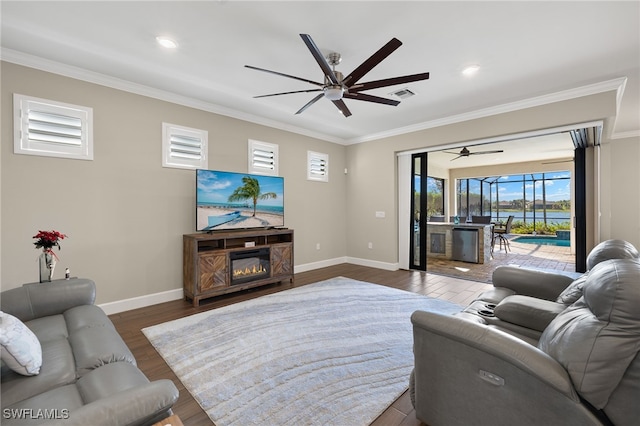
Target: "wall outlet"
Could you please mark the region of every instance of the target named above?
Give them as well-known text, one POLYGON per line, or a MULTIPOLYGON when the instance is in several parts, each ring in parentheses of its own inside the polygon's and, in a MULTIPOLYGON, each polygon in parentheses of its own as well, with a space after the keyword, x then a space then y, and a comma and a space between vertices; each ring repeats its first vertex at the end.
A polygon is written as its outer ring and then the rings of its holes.
POLYGON ((316 246, 316 250, 320 250, 321 247, 319 242, 318 244, 317 242, 316 246))
POLYGON ((375 217, 378 218, 385 218, 386 216, 386 215, 385 211, 376 211, 375 213, 375 217))
POLYGON ((371 249, 373 248, 373 243, 371 242, 368 243, 368 248, 371 249))

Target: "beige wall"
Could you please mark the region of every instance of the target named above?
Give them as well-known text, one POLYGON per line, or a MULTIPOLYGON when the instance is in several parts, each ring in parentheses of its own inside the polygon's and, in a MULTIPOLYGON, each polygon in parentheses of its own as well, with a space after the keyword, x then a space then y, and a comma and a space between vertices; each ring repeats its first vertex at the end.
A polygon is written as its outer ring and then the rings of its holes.
MULTIPOLYGON (((209 131, 209 168, 246 172, 248 138, 280 144, 280 174, 285 177, 286 225, 295 230, 295 266, 314 267, 345 258, 373 265, 395 265, 398 261, 397 153, 405 151, 513 134, 607 119, 615 114, 615 95, 614 91, 345 147, 307 137, 7 63, 2 63, 0 183, 0 276, 3 290, 37 279, 37 255, 31 238, 38 229, 55 229, 70 235, 63 243, 56 277, 61 277, 67 265, 75 275, 96 279, 99 304, 181 288, 181 235, 195 229, 194 172, 161 167, 161 122, 168 122, 209 131), (12 93, 17 93, 93 107, 95 126, 95 161, 80 161, 13 154, 12 93), (306 181, 306 154, 307 149, 330 154, 330 183, 306 181), (384 212, 385 218, 376 218, 376 212, 384 212)), ((601 158, 601 238, 625 238, 640 247, 640 138, 604 141, 601 158)))
POLYGON ((207 130, 209 137, 209 168, 243 172, 247 172, 247 148, 248 138, 279 144, 280 173, 285 179, 285 225, 295 230, 295 264, 302 265, 346 256, 346 203, 345 146, 335 144, 121 91, 3 62, 1 72, 2 91, 1 216, 1 281, 3 290, 38 280, 37 256, 32 237, 40 229, 61 231, 70 237, 62 241, 55 278, 63 277, 65 267, 70 267, 72 275, 93 278, 98 286, 98 303, 110 302, 182 288, 182 234, 195 231, 195 171, 161 167, 161 124, 166 122, 207 130), (94 162, 13 154, 13 138, 12 97, 14 93, 92 107, 94 115, 94 162), (329 154, 330 176, 329 184, 306 180, 307 149, 329 154), (318 242, 322 250, 315 250, 318 242))
POLYGON ((601 147, 601 169, 603 177, 600 190, 601 198, 601 221, 602 225, 601 234, 603 239, 610 238, 625 239, 640 248, 640 138, 636 137, 609 141, 601 147))
MULTIPOLYGON (((349 183, 347 227, 349 231, 348 252, 350 257, 372 259, 383 263, 394 264, 398 263, 396 243, 398 239, 397 216, 388 212, 397 212, 397 199, 395 183, 396 169, 396 153, 401 152, 510 135, 603 120, 605 124, 604 134, 608 134, 607 124, 616 111, 616 93, 612 91, 541 106, 421 131, 376 141, 349 146, 347 150, 348 167, 356 173, 350 173, 349 183), (374 210, 386 210, 387 220, 375 220, 374 210), (367 242, 373 239, 384 244, 374 244, 374 250, 367 249, 367 242)), ((640 218, 640 209, 630 210, 623 194, 638 194, 640 186, 638 175, 638 138, 627 141, 611 141, 610 155, 605 152, 603 163, 615 162, 621 159, 622 168, 615 166, 603 171, 600 181, 602 188, 611 192, 611 201, 607 208, 611 210, 610 218, 602 217, 603 227, 598 240, 610 238, 623 238, 640 247, 640 238, 637 228, 640 218), (631 170, 632 179, 625 179, 624 189, 618 187, 623 175, 631 170), (631 226, 612 224, 617 217, 623 217, 631 226)))

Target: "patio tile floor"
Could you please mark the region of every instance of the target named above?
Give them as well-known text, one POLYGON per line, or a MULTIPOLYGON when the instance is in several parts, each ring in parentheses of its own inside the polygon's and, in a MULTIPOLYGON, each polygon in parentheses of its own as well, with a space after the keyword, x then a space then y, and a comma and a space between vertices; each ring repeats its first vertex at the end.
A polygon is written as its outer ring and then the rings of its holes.
POLYGON ((490 262, 483 264, 477 264, 458 261, 444 260, 432 258, 427 258, 427 272, 481 282, 491 282, 492 271, 502 265, 510 265, 575 273, 575 255, 571 253, 571 247, 566 247, 521 243, 510 240, 510 251, 505 251, 504 246, 501 251, 498 244, 495 245, 493 257, 490 262))

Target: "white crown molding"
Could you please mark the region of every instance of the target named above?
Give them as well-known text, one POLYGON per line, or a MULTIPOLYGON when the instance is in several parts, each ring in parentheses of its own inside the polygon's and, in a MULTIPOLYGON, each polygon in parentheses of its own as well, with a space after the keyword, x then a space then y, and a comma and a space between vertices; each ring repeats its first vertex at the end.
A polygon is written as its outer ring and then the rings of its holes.
POLYGON ((184 96, 158 89, 77 67, 68 65, 27 54, 3 47, 0 51, 0 58, 4 61, 68 77, 87 82, 128 92, 213 113, 253 123, 339 144, 345 144, 344 139, 305 129, 262 117, 184 96))
MULTIPOLYGON (((5 48, 0 48, 0 58, 4 61, 116 89, 209 112, 326 141, 343 145, 351 145, 405 134, 519 110, 615 90, 618 110, 627 79, 623 77, 509 103, 403 127, 350 139, 344 139, 298 127, 262 117, 158 89, 153 88, 80 68, 53 61, 5 48)), ((626 137, 634 137, 640 134, 639 130, 617 134, 611 134, 610 139, 618 139, 626 137)))
POLYGON ((615 133, 610 136, 610 139, 615 140, 617 139, 634 138, 640 137, 640 130, 635 130, 637 131, 633 131, 621 132, 615 133))
POLYGON ((348 144, 355 144, 419 131, 491 116, 544 105, 615 90, 617 93, 616 98, 618 110, 627 79, 626 77, 622 77, 549 94, 473 111, 413 125, 348 140, 348 144))

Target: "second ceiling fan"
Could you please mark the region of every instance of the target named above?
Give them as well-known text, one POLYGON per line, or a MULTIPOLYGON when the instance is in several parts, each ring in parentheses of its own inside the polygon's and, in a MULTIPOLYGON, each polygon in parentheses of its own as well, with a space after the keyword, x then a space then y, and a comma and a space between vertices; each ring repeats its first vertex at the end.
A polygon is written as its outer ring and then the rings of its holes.
POLYGON ((302 90, 255 96, 257 98, 283 95, 297 93, 321 92, 295 113, 300 114, 323 97, 331 100, 346 118, 352 114, 342 99, 350 99, 397 106, 400 101, 362 93, 363 91, 428 79, 429 73, 422 73, 360 83, 358 81, 389 55, 403 44, 398 39, 394 38, 387 43, 348 75, 346 77, 340 72, 335 70, 335 66, 340 63, 341 58, 339 53, 331 53, 325 58, 309 34, 299 34, 324 73, 324 82, 322 83, 274 71, 247 65, 245 67, 309 83, 320 87, 316 89, 302 90))
POLYGON ((469 151, 467 147, 463 147, 460 152, 454 152, 444 151, 445 153, 457 155, 458 156, 450 160, 452 161, 462 157, 468 157, 472 155, 491 154, 505 152, 502 150, 497 150, 483 151, 473 152, 469 151))

